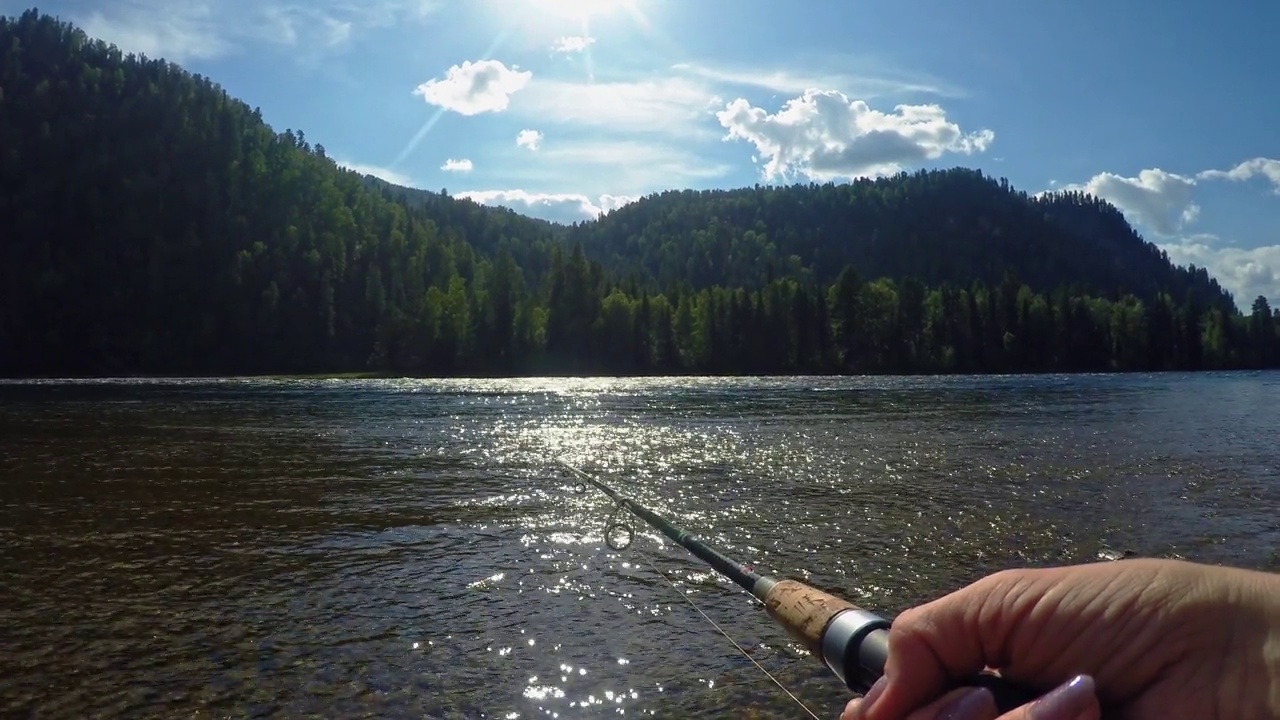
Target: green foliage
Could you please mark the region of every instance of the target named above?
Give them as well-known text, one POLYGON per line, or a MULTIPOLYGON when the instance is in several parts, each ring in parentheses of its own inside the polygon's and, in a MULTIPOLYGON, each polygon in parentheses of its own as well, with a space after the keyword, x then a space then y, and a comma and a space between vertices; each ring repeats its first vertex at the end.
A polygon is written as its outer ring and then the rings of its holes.
POLYGON ((122 53, 113 46, 89 41, 75 28, 30 11, 15 19, 1 19, 0 188, 0 374, 284 373, 378 369, 395 372, 460 372, 482 356, 500 367, 518 353, 514 312, 529 283, 539 281, 558 233, 545 222, 415 190, 412 195, 339 167, 299 131, 272 132, 257 111, 232 98, 208 80, 161 61, 122 53))
POLYGON ((924 172, 850 184, 664 193, 615 211, 599 221, 566 228, 432 192, 401 188, 340 168, 299 131, 274 132, 253 110, 198 74, 88 39, 76 28, 31 11, 0 23, 0 375, 47 375, 378 372, 394 374, 1000 372, 1188 369, 1274 366, 1280 363, 1279 316, 1259 297, 1247 319, 1202 268, 1174 268, 1163 253, 1137 236, 1114 207, 1077 193, 1032 198, 971 170, 924 172))
POLYGON ((1076 191, 1032 197, 976 170, 959 168, 848 182, 719 190, 664 192, 611 212, 604 220, 575 227, 569 234, 610 271, 638 275, 658 289, 684 283, 693 286, 760 287, 774 277, 791 276, 805 282, 828 284, 849 264, 865 278, 915 279, 930 287, 979 281, 999 285, 1010 272, 1036 289, 1066 286, 1071 293, 1117 299, 1127 292, 1147 302, 1163 291, 1181 299, 1190 291, 1202 302, 1235 312, 1231 297, 1201 268, 1173 267, 1164 251, 1141 238, 1112 204, 1076 191))

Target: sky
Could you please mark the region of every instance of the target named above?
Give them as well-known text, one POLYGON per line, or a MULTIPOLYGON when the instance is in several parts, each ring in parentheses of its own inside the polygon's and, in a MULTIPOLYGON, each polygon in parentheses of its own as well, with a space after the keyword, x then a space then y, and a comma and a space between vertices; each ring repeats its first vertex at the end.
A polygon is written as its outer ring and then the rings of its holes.
MULTIPOLYGON (((586 220, 662 189, 743 187, 758 183, 839 182, 921 168, 972 167, 1033 193, 1077 187, 1117 205, 1145 238, 1163 247, 1175 263, 1206 266, 1246 310, 1259 293, 1280 306, 1280 96, 1278 92, 1280 3, 1102 0, 1027 3, 1010 0, 230 0, 52 0, 38 7, 128 51, 169 59, 212 79, 262 113, 275 130, 299 130, 341 164, 401 184, 463 196, 561 222, 586 220)), ((17 14, 28 5, 0 0, 0 13, 17 14)))

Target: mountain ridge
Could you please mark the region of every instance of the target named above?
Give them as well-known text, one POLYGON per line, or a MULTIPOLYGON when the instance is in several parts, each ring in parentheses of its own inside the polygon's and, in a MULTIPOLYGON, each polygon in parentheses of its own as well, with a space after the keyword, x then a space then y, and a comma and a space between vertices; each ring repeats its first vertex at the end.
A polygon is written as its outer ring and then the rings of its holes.
MULTIPOLYGON (((590 230, 625 221, 621 218, 648 205, 662 202, 672 197, 721 197, 730 198, 764 192, 812 191, 864 184, 891 184, 912 176, 949 175, 969 175, 996 185, 1025 201, 1047 204, 1046 210, 1053 213, 1070 212, 1073 206, 1096 210, 1099 216, 1089 219, 1102 224, 1110 224, 1112 233, 1130 238, 1140 244, 1143 251, 1167 264, 1174 270, 1195 277, 1183 279, 1184 283, 1197 282, 1211 295, 1220 294, 1230 311, 1238 311, 1234 295, 1209 274, 1207 269, 1194 264, 1178 265, 1171 260, 1166 251, 1141 236, 1118 207, 1104 198, 1080 191, 1049 191, 1034 193, 1016 189, 1006 178, 992 175, 977 167, 955 166, 948 168, 906 171, 874 178, 861 178, 848 182, 770 184, 707 189, 671 188, 648 193, 621 207, 601 213, 598 217, 570 222, 540 218, 509 205, 490 205, 410 186, 400 185, 369 176, 376 183, 408 196, 426 196, 436 201, 447 198, 517 215, 551 227, 551 232, 575 242, 586 242, 595 240, 590 230)), ((1000 268, 1001 274, 1008 268, 1000 268)))
MULTIPOLYGON (((844 183, 815 183, 709 190, 673 190, 656 193, 614 211, 596 221, 571 227, 570 240, 584 243, 608 268, 622 265, 618 256, 639 254, 651 277, 671 276, 664 263, 687 264, 697 249, 668 258, 671 249, 644 242, 646 234, 695 235, 700 231, 715 233, 718 224, 739 238, 750 232, 767 238, 748 248, 757 267, 739 267, 727 280, 727 284, 758 283, 769 266, 796 265, 812 273, 817 282, 831 282, 845 264, 853 264, 870 276, 915 277, 930 285, 966 278, 995 284, 1010 270, 1034 287, 1047 288, 1060 284, 1063 274, 1078 280, 1082 290, 1114 296, 1121 287, 1149 300, 1165 290, 1180 298, 1191 290, 1234 313, 1235 301, 1203 268, 1175 266, 1161 248, 1141 238, 1115 206, 1099 198, 1076 192, 1031 195, 977 169, 958 167, 941 170, 924 170, 844 183), (959 259, 947 251, 958 248, 972 255, 986 241, 1000 244, 999 254, 959 259), (1113 267, 1099 268, 1087 262, 1108 258, 1113 267), (688 212, 694 217, 672 219, 672 213, 688 212), (964 265, 963 269, 946 271, 947 265, 964 265), (1065 272, 1047 265, 1069 267, 1065 272)), ((710 238, 712 264, 733 263, 721 238, 710 238)))

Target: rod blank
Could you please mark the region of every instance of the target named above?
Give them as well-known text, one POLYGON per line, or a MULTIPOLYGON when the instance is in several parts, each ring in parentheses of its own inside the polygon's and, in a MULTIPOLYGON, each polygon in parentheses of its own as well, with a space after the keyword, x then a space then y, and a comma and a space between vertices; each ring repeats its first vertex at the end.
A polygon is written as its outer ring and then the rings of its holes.
MULTIPOLYGON (((724 555, 694 535, 676 526, 644 506, 620 494, 596 478, 569 464, 562 463, 568 470, 606 495, 747 591, 763 603, 767 612, 793 637, 820 659, 850 690, 863 694, 883 673, 888 656, 891 622, 836 596, 795 580, 774 578, 757 573, 748 566, 724 555)), ((985 671, 958 684, 987 687, 993 694, 1001 714, 1035 699, 1036 693, 985 671)))

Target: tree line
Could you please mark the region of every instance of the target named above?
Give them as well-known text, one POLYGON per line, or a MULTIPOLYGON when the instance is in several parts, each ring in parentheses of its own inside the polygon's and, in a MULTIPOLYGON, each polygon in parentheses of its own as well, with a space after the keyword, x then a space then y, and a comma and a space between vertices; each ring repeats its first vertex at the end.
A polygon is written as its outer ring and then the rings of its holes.
POLYGON ((829 285, 803 284, 793 278, 776 279, 757 289, 715 287, 653 294, 634 284, 615 282, 576 245, 567 258, 554 250, 552 268, 543 286, 530 293, 511 279, 519 276, 509 258, 483 265, 475 287, 458 277, 445 288, 432 288, 416 316, 396 315, 381 327, 373 365, 398 374, 681 374, 978 373, 1146 371, 1277 367, 1280 363, 1280 318, 1260 296, 1247 317, 1163 293, 1150 303, 1128 294, 1116 300, 1066 292, 1038 293, 1011 275, 996 285, 926 287, 917 280, 865 279, 850 265, 829 285))

